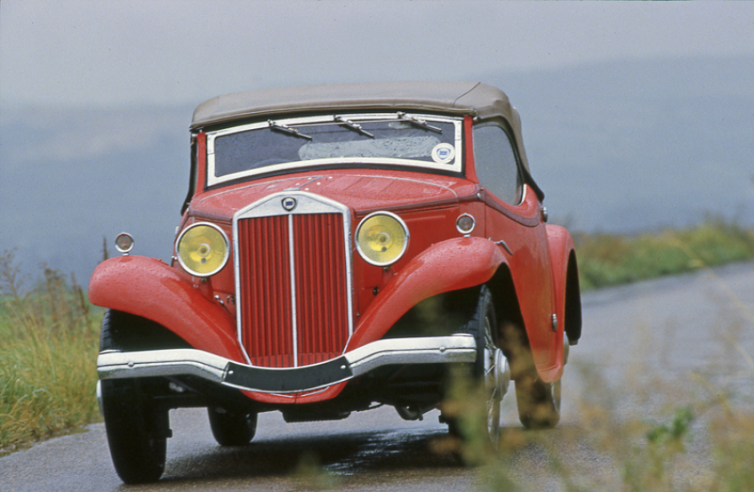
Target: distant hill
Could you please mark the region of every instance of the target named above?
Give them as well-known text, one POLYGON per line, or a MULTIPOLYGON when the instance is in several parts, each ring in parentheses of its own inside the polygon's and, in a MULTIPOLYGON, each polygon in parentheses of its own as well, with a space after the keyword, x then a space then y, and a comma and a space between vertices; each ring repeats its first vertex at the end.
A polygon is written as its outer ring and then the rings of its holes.
MULTIPOLYGON (((690 58, 646 61, 605 62, 565 69, 525 73, 481 72, 479 80, 501 87, 521 113, 527 152, 534 176, 547 195, 545 202, 555 220, 586 231, 630 232, 698 222, 707 212, 754 225, 754 83, 754 58, 690 58)), ((168 259, 188 179, 188 127, 194 105, 183 107, 155 107, 97 110, 59 110, 36 108, 20 113, 0 113, 0 251, 14 247, 27 272, 43 262, 67 272, 73 272, 84 284, 102 254, 103 234, 110 245, 115 234, 127 229, 136 237, 136 253, 168 259)))

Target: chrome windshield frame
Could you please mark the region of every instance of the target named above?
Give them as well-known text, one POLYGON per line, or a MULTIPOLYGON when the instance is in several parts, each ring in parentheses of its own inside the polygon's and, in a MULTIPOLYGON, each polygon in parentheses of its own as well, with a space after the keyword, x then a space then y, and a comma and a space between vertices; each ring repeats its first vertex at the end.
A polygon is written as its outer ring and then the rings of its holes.
MULTIPOLYGON (((274 164, 224 175, 216 177, 215 154, 215 140, 220 137, 242 132, 270 128, 270 124, 268 120, 206 132, 207 169, 206 180, 209 187, 253 176, 297 169, 305 169, 317 166, 340 165, 389 165, 408 168, 461 173, 463 169, 463 118, 437 115, 396 112, 381 113, 347 114, 348 120, 354 123, 381 121, 404 121, 411 118, 428 122, 452 123, 455 129, 454 142, 455 156, 452 163, 448 164, 414 159, 382 157, 347 157, 315 159, 274 164)), ((275 124, 298 128, 318 124, 343 124, 334 119, 339 114, 329 114, 316 116, 275 119, 275 124)))

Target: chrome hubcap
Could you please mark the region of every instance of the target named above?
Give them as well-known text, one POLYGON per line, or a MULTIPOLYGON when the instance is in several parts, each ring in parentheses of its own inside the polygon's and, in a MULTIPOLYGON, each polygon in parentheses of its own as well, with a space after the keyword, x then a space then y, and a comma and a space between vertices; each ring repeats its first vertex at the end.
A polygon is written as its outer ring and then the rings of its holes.
POLYGON ((484 378, 487 395, 486 407, 487 411, 487 431, 494 448, 496 449, 500 438, 502 400, 507 391, 510 380, 510 372, 507 360, 500 348, 495 345, 492 335, 492 329, 489 319, 485 318, 484 370, 485 374, 484 378))

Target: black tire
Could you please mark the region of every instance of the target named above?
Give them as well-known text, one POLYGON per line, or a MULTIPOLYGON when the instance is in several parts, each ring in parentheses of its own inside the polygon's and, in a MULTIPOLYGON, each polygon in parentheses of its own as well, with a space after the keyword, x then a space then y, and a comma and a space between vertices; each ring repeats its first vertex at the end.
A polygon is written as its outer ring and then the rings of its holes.
POLYGON ((103 317, 100 336, 100 351, 117 349, 113 340, 112 332, 113 330, 112 326, 114 323, 113 321, 114 311, 107 309, 103 317))
POLYGON ((155 322, 130 313, 108 309, 103 318, 102 329, 100 339, 100 350, 138 351, 183 348, 191 348, 191 346, 177 335, 166 328, 155 322))
POLYGON ((255 434, 257 422, 257 414, 253 413, 245 414, 231 413, 222 408, 216 407, 208 407, 208 415, 213 436, 219 445, 224 446, 241 446, 249 444, 252 440, 255 434))
POLYGON ((127 379, 101 381, 102 405, 108 442, 113 463, 117 473, 125 484, 135 484, 157 481, 163 473, 166 459, 166 439, 169 433, 168 411, 154 411, 143 396, 139 380, 127 379))
MULTIPOLYGON (((142 388, 142 381, 135 379, 101 380, 102 411, 104 418, 109 447, 114 466, 120 478, 127 484, 135 484, 157 481, 163 473, 166 459, 166 440, 170 433, 168 412, 154 409, 149 398, 142 388)), ((113 339, 113 333, 118 331, 118 312, 109 310, 104 314, 100 340, 100 350, 118 349, 113 339)))
POLYGON ((527 429, 542 429, 553 428, 558 424, 560 417, 561 391, 561 380, 551 383, 544 383, 536 374, 536 370, 531 370, 516 381, 516 396, 520 422, 527 429))
MULTIPOLYGON (((499 346, 499 333, 492 296, 488 288, 485 286, 481 289, 476 309, 471 319, 466 326, 465 331, 474 336, 478 348, 477 356, 472 368, 472 377, 476 382, 484 385, 486 398, 486 426, 488 438, 494 449, 497 449, 501 434, 501 410, 502 400, 506 392, 509 380, 509 374, 506 361, 499 346)), ((464 438, 456 418, 447 419, 451 434, 464 438)))

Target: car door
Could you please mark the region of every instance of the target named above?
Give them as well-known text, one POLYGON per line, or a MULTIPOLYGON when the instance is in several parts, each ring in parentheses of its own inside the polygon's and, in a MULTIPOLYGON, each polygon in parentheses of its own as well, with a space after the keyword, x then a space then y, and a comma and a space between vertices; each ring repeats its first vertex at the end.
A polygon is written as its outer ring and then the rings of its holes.
POLYGON ((506 251, 507 257, 535 362, 541 368, 548 365, 554 341, 554 336, 552 315, 555 311, 552 276, 546 236, 545 225, 541 219, 541 205, 535 192, 524 183, 519 156, 508 129, 502 122, 492 121, 473 126, 474 165, 477 177, 484 190, 486 235, 493 241, 502 241, 501 245, 506 251))

